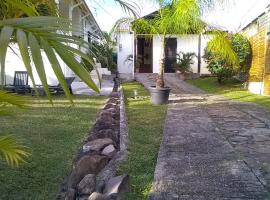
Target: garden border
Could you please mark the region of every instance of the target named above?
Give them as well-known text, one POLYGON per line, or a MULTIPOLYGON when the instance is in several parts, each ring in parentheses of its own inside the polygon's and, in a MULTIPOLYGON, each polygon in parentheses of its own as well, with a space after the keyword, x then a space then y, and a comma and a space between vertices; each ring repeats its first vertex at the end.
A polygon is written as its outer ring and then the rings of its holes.
POLYGON ((123 90, 121 86, 119 86, 119 80, 115 78, 114 88, 103 108, 100 111, 93 126, 89 132, 88 138, 84 142, 73 162, 73 167, 70 173, 61 186, 56 199, 75 200, 83 200, 104 198, 105 199, 121 199, 122 193, 126 191, 128 187, 128 175, 126 174, 115 177, 120 164, 127 159, 128 133, 127 117, 125 110, 125 103, 123 90))

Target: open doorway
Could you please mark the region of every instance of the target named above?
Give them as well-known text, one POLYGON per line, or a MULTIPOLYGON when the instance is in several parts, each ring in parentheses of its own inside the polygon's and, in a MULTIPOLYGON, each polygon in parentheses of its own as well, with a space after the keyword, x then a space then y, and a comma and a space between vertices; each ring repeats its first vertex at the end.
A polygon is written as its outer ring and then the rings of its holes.
POLYGON ((135 68, 135 72, 140 73, 152 73, 153 71, 153 43, 152 38, 148 38, 138 37, 137 40, 137 51, 135 68))
POLYGON ((177 48, 177 39, 175 38, 166 38, 165 53, 165 58, 164 69, 165 73, 175 73, 176 60, 177 48))

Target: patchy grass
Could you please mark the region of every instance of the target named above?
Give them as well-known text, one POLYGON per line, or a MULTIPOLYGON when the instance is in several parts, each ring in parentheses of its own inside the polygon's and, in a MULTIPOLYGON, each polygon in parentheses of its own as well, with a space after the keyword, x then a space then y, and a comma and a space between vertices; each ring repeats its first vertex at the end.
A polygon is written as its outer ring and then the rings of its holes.
POLYGON ((223 95, 229 99, 245 102, 251 102, 259 104, 266 107, 270 109, 270 97, 258 95, 250 93, 247 89, 244 89, 243 84, 239 84, 238 82, 233 81, 229 81, 223 85, 219 85, 214 77, 210 77, 206 78, 200 78, 186 81, 189 83, 198 87, 205 91, 210 93, 223 95))
POLYGON ((46 200, 55 199, 60 184, 70 171, 72 160, 76 153, 81 143, 86 136, 89 128, 93 123, 97 113, 105 101, 104 97, 97 97, 75 96, 75 107, 71 107, 69 101, 64 97, 55 97, 53 106, 44 98, 39 100, 36 98, 30 98, 29 103, 29 107, 25 110, 19 110, 15 107, 11 107, 13 115, 9 116, 0 117, 0 135, 12 134, 17 138, 21 140, 24 145, 27 146, 32 154, 25 164, 20 165, 19 168, 12 168, 8 166, 0 160, 0 199, 9 199, 46 200))
POLYGON ((124 200, 131 200, 146 199, 150 191, 152 184, 154 172, 160 145, 163 133, 163 126, 166 114, 167 107, 166 105, 156 106, 151 105, 149 95, 143 86, 135 82, 123 84, 124 92, 126 100, 126 109, 128 120, 129 134, 128 159, 121 167, 118 173, 128 173, 130 177, 130 192, 126 194, 124 200), (137 99, 132 98, 135 88, 138 92, 139 98, 137 99))

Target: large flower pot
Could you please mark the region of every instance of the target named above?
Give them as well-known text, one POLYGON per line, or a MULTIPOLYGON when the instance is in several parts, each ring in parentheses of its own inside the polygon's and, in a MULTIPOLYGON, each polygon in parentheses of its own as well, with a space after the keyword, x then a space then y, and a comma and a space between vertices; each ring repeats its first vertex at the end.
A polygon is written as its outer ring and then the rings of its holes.
POLYGON ((159 105, 166 104, 168 103, 169 95, 171 89, 168 87, 161 88, 157 88, 154 86, 150 87, 149 89, 151 96, 151 103, 155 105, 159 105))

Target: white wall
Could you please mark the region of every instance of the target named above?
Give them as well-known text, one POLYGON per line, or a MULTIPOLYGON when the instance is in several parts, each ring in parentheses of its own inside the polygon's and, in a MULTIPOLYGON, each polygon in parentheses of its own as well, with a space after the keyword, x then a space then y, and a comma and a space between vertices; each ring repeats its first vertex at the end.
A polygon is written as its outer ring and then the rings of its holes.
POLYGON ((253 93, 256 94, 258 94, 263 95, 264 91, 264 82, 249 82, 248 85, 248 90, 253 93))
MULTIPOLYGON (((196 56, 198 56, 198 51, 199 35, 185 35, 181 36, 177 36, 177 53, 183 52, 184 53, 195 53, 196 56)), ((194 57, 193 59, 193 63, 191 66, 191 68, 192 72, 197 73, 198 71, 198 57, 194 57)))
POLYGON ((161 49, 162 51, 161 46, 162 46, 161 42, 161 38, 156 35, 154 35, 153 38, 153 73, 158 73, 159 71, 159 66, 161 55, 161 49))
MULTIPOLYGON (((11 51, 12 50, 8 50, 6 60, 6 65, 5 69, 6 73, 6 84, 13 84, 14 74, 15 71, 26 71, 24 64, 21 58, 19 53, 18 48, 16 45, 12 45, 13 49, 15 50, 18 55, 18 56, 11 51)), ((69 18, 74 20, 76 28, 81 28, 82 23, 81 18, 82 12, 79 7, 75 7, 71 13, 71 5, 65 0, 60 0, 59 3, 59 7, 62 15, 69 18), (72 16, 68 15, 72 14, 72 16)), ((43 60, 46 73, 47 77, 47 81, 49 85, 57 85, 58 81, 45 54, 46 53, 42 53, 43 60)), ((75 76, 74 75, 73 71, 69 69, 65 63, 58 57, 58 60, 63 72, 66 77, 73 76, 75 76)), ((33 71, 35 82, 37 84, 41 84, 41 82, 38 77, 38 75, 35 69, 33 71)), ((86 27, 86 31, 91 30, 91 26, 89 20, 85 19, 83 20, 87 20, 86 27)), ((32 85, 32 84, 29 77, 29 84, 32 85)), ((87 36, 86 34, 85 40, 87 41, 87 36)), ((76 44, 74 47, 78 47, 76 44)))
POLYGON ((132 54, 133 55, 134 38, 133 35, 128 32, 122 32, 122 33, 118 35, 117 44, 118 42, 118 59, 117 57, 118 72, 121 74, 133 74, 133 70, 134 70, 132 61, 126 61, 127 57, 132 54))
MULTIPOLYGON (((176 35, 170 35, 172 36, 168 36, 168 38, 177 38, 177 53, 182 52, 188 53, 189 52, 194 52, 197 56, 198 54, 198 48, 199 36, 197 35, 180 35, 182 36, 176 35)), ((153 73, 158 73, 159 66, 160 60, 161 48, 161 40, 157 35, 153 35, 153 73)), ((211 36, 205 35, 203 35, 201 39, 201 56, 205 55, 204 54, 204 50, 206 46, 208 41, 210 40, 211 36)), ((202 57, 201 62, 201 74, 209 74, 209 70, 205 67, 207 66, 202 57)), ((194 63, 191 67, 193 72, 196 73, 198 72, 198 58, 194 56, 194 63)))
MULTIPOLYGON (((12 45, 13 50, 17 53, 17 55, 9 49, 7 53, 6 62, 5 72, 6 78, 6 84, 13 84, 14 75, 15 71, 26 71, 26 69, 23 62, 19 52, 18 49, 17 45, 12 45)), ((58 82, 49 62, 45 54, 46 53, 42 53, 43 61, 47 78, 47 81, 49 85, 56 85, 59 83, 58 82)), ((41 82, 35 69, 35 68, 31 67, 33 68, 33 72, 34 78, 36 84, 41 84, 41 82)), ((29 85, 32 85, 32 83, 29 76, 29 85)))
MULTIPOLYGON (((203 57, 204 55, 205 48, 207 47, 208 40, 209 41, 211 40, 213 36, 211 35, 202 35, 201 40, 201 56, 203 57)), ((210 74, 210 73, 206 66, 207 66, 207 65, 203 58, 202 58, 201 61, 201 74, 210 74)))

